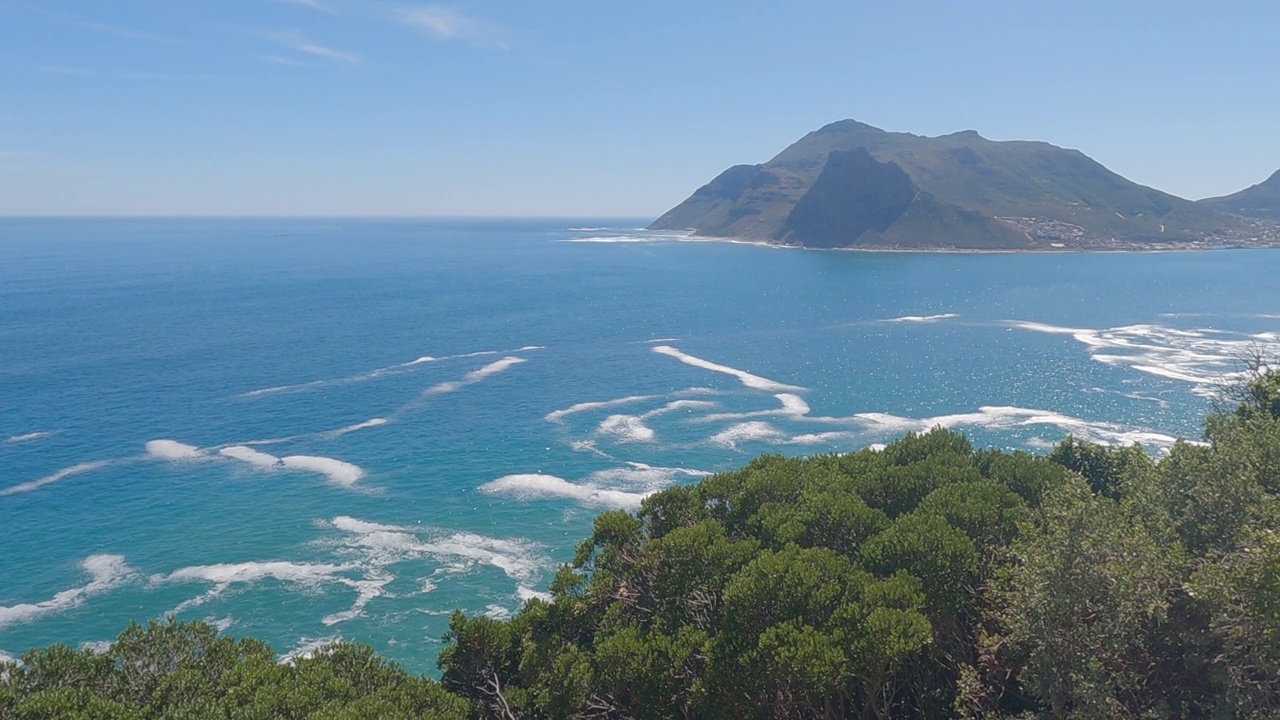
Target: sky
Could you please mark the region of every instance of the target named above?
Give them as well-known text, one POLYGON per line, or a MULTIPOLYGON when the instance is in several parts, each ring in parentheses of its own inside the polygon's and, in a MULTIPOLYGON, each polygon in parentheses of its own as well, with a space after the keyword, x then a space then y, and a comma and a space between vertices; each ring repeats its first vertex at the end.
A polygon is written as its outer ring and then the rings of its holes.
POLYGON ((392 0, 0 0, 0 215, 658 216, 731 164, 764 162, 804 133, 848 117, 890 130, 936 135, 972 128, 990 139, 1037 139, 1080 150, 1129 178, 1191 199, 1226 194, 1262 181, 1280 167, 1279 2, 1121 0, 907 0, 675 1, 479 0, 443 4, 392 0))

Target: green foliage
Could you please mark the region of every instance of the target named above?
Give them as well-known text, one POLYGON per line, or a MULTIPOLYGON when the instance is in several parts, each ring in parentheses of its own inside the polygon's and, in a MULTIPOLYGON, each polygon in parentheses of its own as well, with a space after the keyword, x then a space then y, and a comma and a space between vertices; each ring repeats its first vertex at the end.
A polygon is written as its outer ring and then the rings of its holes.
POLYGON ((456 617, 441 662, 446 687, 470 698, 476 715, 526 717, 839 717, 942 716, 950 709, 961 665, 976 663, 982 595, 1004 551, 1042 494, 1068 481, 1068 470, 1034 455, 976 452, 962 435, 938 429, 902 438, 882 450, 801 459, 762 455, 742 468, 650 496, 635 515, 614 511, 601 514, 570 565, 557 574, 550 603, 533 601, 509 622, 456 617))
POLYGON ((974 449, 963 436, 940 429, 904 437, 882 450, 799 459, 767 454, 739 469, 649 497, 636 514, 606 513, 553 586, 552 602, 533 601, 511 621, 459 620, 488 628, 441 656, 447 684, 477 664, 489 674, 471 687, 449 685, 474 700, 477 715, 510 717, 727 718, 1265 718, 1280 712, 1280 425, 1257 393, 1240 410, 1209 417, 1205 443, 1180 443, 1158 461, 1136 447, 1108 448, 1068 438, 1047 457, 974 449))
POLYGON ((271 649, 260 641, 219 636, 213 628, 202 622, 182 623, 172 620, 131 625, 102 653, 56 645, 23 654, 22 665, 0 670, 0 718, 20 720, 107 719, 308 718, 331 720, 365 718, 466 718, 468 704, 430 679, 411 676, 398 666, 376 656, 368 646, 340 642, 321 649, 311 657, 280 665, 271 649))

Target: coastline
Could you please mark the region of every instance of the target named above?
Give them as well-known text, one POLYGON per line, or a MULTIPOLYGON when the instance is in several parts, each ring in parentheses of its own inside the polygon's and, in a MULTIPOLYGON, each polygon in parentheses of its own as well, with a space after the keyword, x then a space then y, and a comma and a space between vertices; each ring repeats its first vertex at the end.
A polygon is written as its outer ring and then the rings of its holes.
MULTIPOLYGON (((672 239, 677 242, 717 242, 756 246, 777 249, 788 249, 829 252, 900 253, 967 254, 1074 254, 1091 253, 1144 254, 1208 252, 1230 250, 1280 250, 1280 243, 1274 243, 1206 245, 1196 241, 1163 247, 1140 245, 1136 247, 1084 246, 1036 248, 981 248, 869 246, 824 248, 736 237, 701 235, 687 229, 684 240, 672 239)), ((643 228, 649 232, 678 232, 643 228)), ((588 242, 591 240, 574 240, 571 242, 588 242)))

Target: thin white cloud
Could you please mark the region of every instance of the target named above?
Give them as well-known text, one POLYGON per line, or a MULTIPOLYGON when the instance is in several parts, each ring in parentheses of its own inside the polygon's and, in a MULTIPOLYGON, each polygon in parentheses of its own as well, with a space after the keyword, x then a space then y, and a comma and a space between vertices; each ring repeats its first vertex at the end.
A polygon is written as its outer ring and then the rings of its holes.
POLYGON ((312 42, 306 42, 298 45, 295 49, 301 52, 323 58, 336 60, 352 64, 357 64, 362 62, 362 58, 358 55, 341 51, 312 42))
POLYGON ((338 14, 337 10, 331 6, 319 0, 275 0, 278 2, 300 6, 317 11, 332 14, 338 14))
MULTIPOLYGON (((338 61, 349 64, 360 64, 365 60, 358 54, 343 51, 315 42, 301 34, 294 32, 270 35, 268 36, 296 52, 328 60, 338 61)), ((279 64, 286 64, 293 59, 274 55, 268 57, 269 61, 279 64), (281 58, 278 60, 273 60, 269 58, 281 58)))
POLYGON ((402 24, 426 33, 440 40, 466 40, 478 46, 503 49, 506 44, 499 29, 489 22, 468 16, 453 7, 434 5, 407 5, 399 7, 394 13, 395 19, 402 24))

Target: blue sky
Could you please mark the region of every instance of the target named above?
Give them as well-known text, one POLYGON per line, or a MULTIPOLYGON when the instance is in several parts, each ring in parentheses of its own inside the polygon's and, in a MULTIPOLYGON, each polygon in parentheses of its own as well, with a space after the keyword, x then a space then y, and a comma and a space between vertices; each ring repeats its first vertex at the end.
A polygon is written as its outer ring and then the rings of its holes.
POLYGON ((1279 2, 956 1, 612 2, 565 0, 474 0, 452 4, 363 0, 0 0, 0 214, 658 215, 732 163, 762 162, 808 131, 847 116, 888 129, 934 135, 972 128, 993 139, 1041 139, 1079 149, 1134 180, 1191 198, 1234 192, 1280 169, 1279 2))

